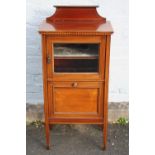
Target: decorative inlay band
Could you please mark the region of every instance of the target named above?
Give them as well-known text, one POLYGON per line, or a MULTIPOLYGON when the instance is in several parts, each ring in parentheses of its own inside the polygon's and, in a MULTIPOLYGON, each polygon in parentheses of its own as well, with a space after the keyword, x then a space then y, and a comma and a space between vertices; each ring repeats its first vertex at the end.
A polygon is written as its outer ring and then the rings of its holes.
POLYGON ((39 33, 45 34, 49 34, 55 36, 92 36, 107 35, 111 33, 109 32, 110 33, 107 32, 103 33, 105 32, 41 32, 39 33))

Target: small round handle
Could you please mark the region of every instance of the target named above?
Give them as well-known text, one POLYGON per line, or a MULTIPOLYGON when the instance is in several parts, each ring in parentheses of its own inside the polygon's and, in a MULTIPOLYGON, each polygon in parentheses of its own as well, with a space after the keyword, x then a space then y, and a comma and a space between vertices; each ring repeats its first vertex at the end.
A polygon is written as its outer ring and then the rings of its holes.
POLYGON ((72 83, 72 87, 77 87, 78 83, 77 82, 73 82, 75 83, 72 83))

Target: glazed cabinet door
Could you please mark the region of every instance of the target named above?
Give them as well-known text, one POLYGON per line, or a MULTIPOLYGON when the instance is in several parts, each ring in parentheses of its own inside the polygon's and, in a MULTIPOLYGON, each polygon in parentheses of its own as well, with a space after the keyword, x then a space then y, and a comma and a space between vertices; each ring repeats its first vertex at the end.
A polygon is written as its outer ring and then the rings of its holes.
POLYGON ((48 72, 48 77, 54 81, 71 80, 85 79, 86 80, 94 80, 103 79, 104 75, 105 50, 105 38, 97 36, 92 36, 94 37, 59 37, 51 38, 53 37, 48 37, 47 44, 47 50, 48 72))
POLYGON ((51 118, 70 117, 74 118, 75 117, 79 117, 86 118, 90 117, 95 118, 100 118, 102 117, 103 109, 103 98, 102 94, 103 88, 103 83, 101 82, 80 82, 75 81, 71 82, 54 82, 49 84, 48 87, 49 114, 51 118))

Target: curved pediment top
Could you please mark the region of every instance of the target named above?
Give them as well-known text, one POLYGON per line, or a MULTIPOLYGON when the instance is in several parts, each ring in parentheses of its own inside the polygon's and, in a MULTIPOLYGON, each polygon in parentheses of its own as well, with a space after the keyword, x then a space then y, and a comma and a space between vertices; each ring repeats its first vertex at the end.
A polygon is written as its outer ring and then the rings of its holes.
POLYGON ((87 25, 92 24, 102 24, 106 22, 106 18, 100 16, 98 13, 96 8, 99 6, 95 5, 85 5, 81 6, 73 5, 55 5, 56 9, 55 13, 51 16, 47 18, 46 19, 47 22, 55 25, 56 24, 65 24, 72 23, 77 24, 75 23, 82 25, 80 26, 87 24, 87 25))

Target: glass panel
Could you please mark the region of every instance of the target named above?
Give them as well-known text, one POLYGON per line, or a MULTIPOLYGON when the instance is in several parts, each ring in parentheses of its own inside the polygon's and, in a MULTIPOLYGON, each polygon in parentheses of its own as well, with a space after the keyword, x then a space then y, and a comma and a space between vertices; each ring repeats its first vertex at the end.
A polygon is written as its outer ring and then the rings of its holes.
POLYGON ((75 72, 73 73, 79 72, 83 72, 81 73, 88 72, 98 72, 99 51, 99 44, 65 44, 57 43, 55 44, 54 45, 54 72, 75 72))

